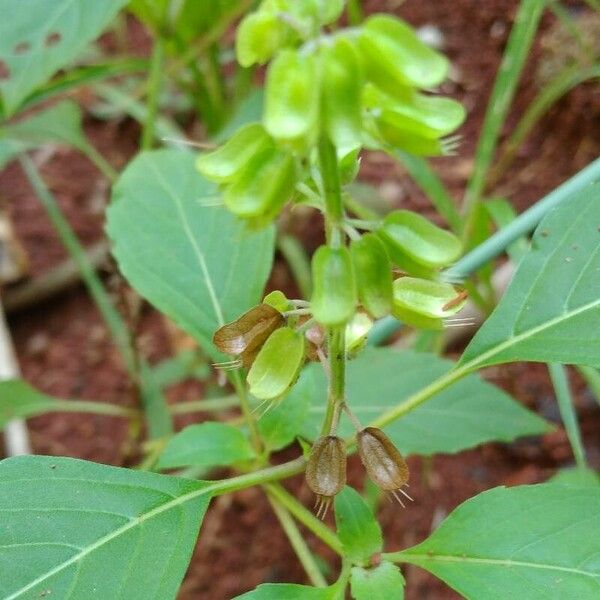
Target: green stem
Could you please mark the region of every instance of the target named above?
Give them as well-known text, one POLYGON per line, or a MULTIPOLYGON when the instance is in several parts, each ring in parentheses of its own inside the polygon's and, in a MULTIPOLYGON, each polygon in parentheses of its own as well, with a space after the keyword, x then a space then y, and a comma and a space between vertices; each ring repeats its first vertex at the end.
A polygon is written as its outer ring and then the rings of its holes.
POLYGON ((310 298, 312 291, 312 281, 310 263, 305 250, 301 243, 295 237, 286 234, 278 235, 277 242, 277 246, 279 251, 285 259, 297 284, 303 298, 310 298))
MULTIPOLYGON (((323 186, 325 209, 325 226, 328 246, 332 248, 338 248, 344 244, 344 238, 340 229, 343 225, 345 216, 340 183, 339 170, 335 147, 327 137, 323 136, 319 144, 319 160, 323 186)), ((322 430, 322 435, 330 435, 335 433, 341 405, 345 399, 345 365, 346 361, 345 346, 345 326, 331 327, 327 330, 329 366, 330 374, 329 380, 327 408, 322 430)))
POLYGON ((28 179, 50 219, 62 242, 78 267, 83 281, 104 319, 122 355, 129 373, 137 379, 136 361, 129 333, 120 315, 113 305, 101 282, 96 274, 93 266, 73 230, 61 211, 54 197, 46 186, 36 167, 27 154, 23 154, 20 158, 21 165, 28 179))
POLYGON ((199 412, 219 411, 240 406, 240 400, 236 394, 232 394, 224 397, 182 402, 177 404, 170 405, 169 408, 171 414, 185 414, 199 412))
POLYGON ((488 170, 493 160, 498 139, 517 87, 523 68, 531 49, 546 0, 522 0, 519 6, 506 48, 487 107, 482 130, 476 150, 474 170, 468 183, 463 206, 465 217, 465 224, 463 234, 466 240, 470 238, 473 223, 484 189, 488 170))
POLYGON ((138 410, 108 403, 82 400, 57 400, 50 409, 53 412, 86 413, 131 418, 135 418, 141 416, 138 410))
POLYGON ((253 446, 258 455, 261 455, 262 446, 262 442, 254 416, 250 405, 247 388, 242 378, 241 373, 238 369, 232 371, 231 376, 231 380, 237 395, 242 414, 250 432, 250 438, 253 446))
POLYGON ((575 459, 577 466, 582 469, 587 468, 584 449, 582 441, 581 434, 574 405, 574 401, 570 389, 565 366, 557 363, 549 363, 548 368, 555 392, 561 416, 575 459))
POLYGON ((600 373, 597 369, 593 367, 583 366, 578 366, 577 368, 580 373, 586 381, 587 385, 593 393, 597 401, 600 405, 600 373))
POLYGON ((263 486, 270 497, 274 498, 283 506, 300 522, 309 530, 339 555, 343 554, 342 544, 336 534, 330 530, 327 526, 297 500, 279 484, 268 484, 263 486))
POLYGON ((273 497, 269 493, 268 497, 273 510, 289 540, 312 585, 319 587, 326 587, 327 583, 315 559, 302 536, 296 524, 288 511, 273 497))
POLYGON ((149 87, 146 106, 147 110, 146 116, 143 127, 140 145, 143 151, 151 148, 153 144, 155 136, 155 122, 158 110, 159 99, 164 66, 165 52, 165 40, 159 35, 155 41, 151 57, 149 77, 149 87))
POLYGON ((87 157, 108 180, 111 184, 115 183, 118 177, 118 173, 98 151, 92 144, 87 144, 79 149, 87 156, 87 157))

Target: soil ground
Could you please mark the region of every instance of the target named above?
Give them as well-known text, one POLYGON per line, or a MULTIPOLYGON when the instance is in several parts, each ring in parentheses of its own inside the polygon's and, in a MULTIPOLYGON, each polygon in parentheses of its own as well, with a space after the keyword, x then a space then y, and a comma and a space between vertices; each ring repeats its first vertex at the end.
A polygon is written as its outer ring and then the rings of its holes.
MULTIPOLYGON (((126 375, 97 310, 81 286, 32 309, 10 315, 10 323, 23 376, 40 390, 61 397, 98 399, 127 405, 134 401, 126 375)), ((411 458, 411 490, 417 500, 404 511, 384 501, 379 512, 389 550, 405 547, 423 539, 447 513, 470 496, 495 486, 543 482, 559 468, 573 463, 566 436, 560 427, 552 434, 511 444, 490 444, 452 456, 439 456, 428 462, 411 458)), ((454 65, 452 80, 444 90, 464 102, 470 115, 460 132, 464 139, 457 156, 434 161, 436 168, 458 201, 472 166, 477 135, 481 127, 485 107, 515 13, 516 0, 453 0, 393 2, 379 0, 365 3, 368 12, 386 10, 397 14, 416 26, 433 25, 441 32, 445 50, 454 65)), ((204 521, 201 537, 179 596, 180 600, 227 600, 265 581, 305 582, 305 577, 260 490, 252 489, 216 500, 204 521)), ((508 197, 520 211, 599 156, 600 140, 598 88, 586 83, 571 92, 546 115, 520 151, 515 162, 494 191, 494 195, 508 197)), ((83 415, 50 415, 29 420, 32 443, 36 453, 71 456, 119 466, 133 464, 137 457, 128 446, 126 424, 113 418, 83 415)), ((108 186, 88 160, 67 149, 52 152, 43 163, 42 173, 81 240, 87 245, 101 239, 108 186)), ((42 274, 65 258, 65 253, 18 166, 13 164, 0 173, 0 194, 30 259, 32 276, 42 274)), ((518 365, 488 369, 484 375, 528 406, 556 422, 559 416, 544 365, 518 365)), ((364 158, 361 179, 377 184, 385 198, 433 217, 432 207, 399 166, 378 154, 364 158)), ((87 117, 84 126, 93 143, 116 168, 121 168, 136 151, 139 128, 127 119, 108 123, 87 117)), ((158 314, 144 305, 139 326, 139 347, 151 363, 172 355, 178 345, 158 314)), ((600 468, 600 411, 583 383, 573 376, 578 412, 591 465, 600 468)), ((509 131, 539 89, 535 74, 547 57, 538 41, 531 55, 503 136, 509 131)), ((420 569, 407 568, 407 600, 448 600, 460 597, 420 569)), ((321 224, 309 218, 291 226, 311 252, 321 241, 321 224)), ((170 392, 171 401, 196 398, 201 390, 196 383, 183 383, 170 392)), ((283 262, 278 259, 270 286, 287 288, 293 284, 283 262)), ((311 502, 310 493, 298 477, 285 484, 307 505, 311 502)), ((131 37, 132 50, 143 54, 148 40, 136 29, 131 37)), ((349 471, 351 482, 362 486, 362 470, 353 457, 349 471)), ((335 558, 308 534, 309 544, 335 566, 335 558)), ((112 272, 104 274, 111 290, 119 287, 112 272)), ((547 32, 555 18, 547 14, 541 30, 547 32)), ((281 460, 295 456, 296 447, 281 454, 281 460)), ((583 3, 571 3, 572 10, 582 9, 583 3)))

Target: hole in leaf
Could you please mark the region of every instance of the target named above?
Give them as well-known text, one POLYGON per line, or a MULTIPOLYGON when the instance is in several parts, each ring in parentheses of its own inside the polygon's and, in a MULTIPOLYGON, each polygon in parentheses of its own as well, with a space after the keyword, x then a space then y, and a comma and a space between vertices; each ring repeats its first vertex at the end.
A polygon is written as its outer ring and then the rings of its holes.
POLYGON ((10 71, 8 66, 4 61, 0 59, 0 81, 7 80, 10 78, 10 71))
POLYGON ((18 55, 23 54, 27 52, 31 49, 31 44, 30 46, 29 42, 24 41, 19 43, 14 47, 14 53, 18 55))
POLYGON ((51 47, 56 45, 60 41, 62 37, 60 33, 58 32, 51 32, 46 36, 45 41, 45 46, 47 47, 51 47))

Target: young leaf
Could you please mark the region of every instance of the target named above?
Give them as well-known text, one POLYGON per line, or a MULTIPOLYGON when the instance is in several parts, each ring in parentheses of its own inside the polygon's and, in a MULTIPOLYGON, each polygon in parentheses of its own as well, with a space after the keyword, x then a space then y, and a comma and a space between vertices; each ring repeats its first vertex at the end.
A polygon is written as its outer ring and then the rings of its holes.
POLYGON ((47 143, 57 143, 70 145, 78 149, 86 148, 88 143, 81 126, 81 112, 78 106, 73 101, 65 100, 24 120, 0 128, 0 168, 20 153, 47 143))
POLYGON ((600 529, 600 488, 543 484, 510 488, 496 488, 472 498, 454 510, 426 541, 405 551, 397 553, 394 558, 421 566, 434 574, 467 598, 474 600, 498 600, 508 598, 523 600, 545 600, 549 598, 570 598, 582 600, 595 600, 600 592, 600 564, 598 560, 600 529))
POLYGON ((398 567, 392 563, 385 561, 378 566, 370 569, 358 567, 353 567, 351 573, 351 589, 352 597, 356 600, 404 600, 404 579, 398 567))
POLYGON ((88 43, 96 38, 128 0, 105 0, 91 3, 84 0, 30 0, 26 2, 19 0, 0 0, 0 44, 0 63, 6 76, 0 78, 0 92, 7 117, 13 114, 27 95, 50 78, 56 72, 78 56, 88 43))
POLYGON ((358 492, 347 485, 335 498, 334 502, 336 526, 339 538, 343 545, 344 556, 354 562, 362 563, 367 561, 375 554, 382 551, 383 540, 381 529, 371 510, 358 492))
POLYGON ((215 206, 216 188, 195 172, 193 154, 172 150, 143 153, 127 167, 114 188, 112 203, 108 210, 107 232, 114 245, 113 251, 125 276, 136 290, 198 340, 212 357, 223 359, 211 343, 212 335, 218 327, 237 318, 242 313, 259 302, 271 265, 274 243, 274 233, 271 227, 251 233, 223 207, 215 206), (162 251, 154 251, 159 243, 162 251))
POLYGON ((532 247, 522 260, 508 289, 497 307, 478 332, 465 351, 459 363, 473 368, 513 361, 530 361, 557 362, 595 366, 600 366, 600 275, 600 184, 596 183, 587 187, 549 213, 539 225, 534 235, 532 247))
MULTIPOLYGON (((520 436, 541 434, 549 430, 549 425, 536 415, 523 408, 502 391, 474 375, 469 375, 383 429, 404 456, 412 454, 429 455, 442 452, 453 453, 487 441, 510 441, 520 436)), ((453 363, 431 354, 406 351, 398 352, 388 348, 368 348, 347 365, 347 394, 350 407, 364 425, 445 374, 453 367, 453 363)), ((321 400, 326 394, 326 380, 319 365, 307 365, 298 385, 312 385, 312 405, 301 432, 310 440, 318 436, 324 415, 324 407, 321 400)), ((342 437, 353 433, 353 427, 342 417, 339 433, 342 437)))
POLYGON ((159 458, 157 467, 163 469, 192 466, 214 467, 219 466, 227 466, 235 463, 252 459, 255 455, 248 440, 240 430, 234 426, 216 422, 206 422, 201 424, 190 425, 170 439, 165 449, 159 458))
POLYGON ((51 593, 55 598, 156 598, 174 600, 191 556, 200 524, 210 499, 205 483, 117 468, 66 458, 29 456, 8 459, 0 463, 0 511, 3 515, 0 531, 0 597, 7 599, 43 598, 51 593))

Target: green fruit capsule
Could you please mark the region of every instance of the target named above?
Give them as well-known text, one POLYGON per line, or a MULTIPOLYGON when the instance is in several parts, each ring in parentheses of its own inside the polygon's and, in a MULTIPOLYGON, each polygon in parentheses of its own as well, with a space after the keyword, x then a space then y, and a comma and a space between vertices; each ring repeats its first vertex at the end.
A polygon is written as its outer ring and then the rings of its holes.
POLYGON ((401 266, 403 258, 407 257, 420 265, 430 268, 437 268, 449 265, 460 256, 462 249, 460 240, 453 234, 436 226, 424 217, 414 212, 406 210, 398 210, 387 215, 378 234, 384 242, 393 262, 401 266))
POLYGON ((360 48, 368 79, 383 90, 392 95, 405 86, 428 88, 435 86, 442 82, 446 76, 449 67, 447 59, 423 43, 416 35, 413 29, 402 20, 385 15, 375 15, 366 20, 359 38, 360 48))
POLYGON ((439 138, 452 132, 460 126, 464 120, 466 114, 463 106, 459 103, 452 99, 438 96, 428 96, 418 93, 410 88, 400 91, 393 97, 383 92, 373 85, 367 85, 363 91, 362 104, 365 109, 376 116, 376 122, 389 124, 389 126, 425 138, 439 138), (402 99, 397 99, 401 93, 402 99))
POLYGON ((261 124, 257 123, 251 123, 241 128, 223 145, 215 151, 201 154, 196 161, 196 166, 200 173, 208 179, 221 183, 231 181, 255 155, 265 149, 274 147, 273 142, 270 138, 261 124))
POLYGON ((311 307, 314 318, 320 323, 327 326, 341 325, 350 319, 354 313, 357 301, 357 293, 354 272, 351 257, 347 248, 341 248, 333 249, 322 245, 314 254, 312 260, 313 293, 311 300, 311 307))
POLYGON ((403 150, 417 156, 426 156, 430 157, 439 156, 446 156, 454 154, 460 142, 460 138, 455 136, 451 136, 447 138, 436 138, 426 137, 410 131, 395 123, 394 118, 386 120, 382 117, 374 120, 375 128, 375 137, 388 146, 392 146, 397 149, 403 150))
POLYGON ((282 313, 287 311, 293 308, 293 306, 282 291, 278 290, 274 290, 268 294, 263 298, 263 303, 271 306, 277 310, 282 313))
POLYGON ((250 352, 261 347, 273 332, 284 325, 285 320, 280 311, 273 307, 263 303, 253 307, 234 321, 224 325, 217 330, 213 337, 213 344, 223 353, 234 355, 240 355, 245 352, 250 352))
POLYGON ((291 388, 296 380, 304 360, 304 336, 288 327, 284 327, 274 331, 264 344, 258 353, 248 373, 247 378, 250 393, 259 400, 272 400, 278 398, 291 388))
POLYGON ((331 435, 320 437, 313 445, 308 460, 305 475, 306 481, 309 487, 317 497, 316 507, 318 517, 324 518, 333 497, 342 490, 346 482, 346 450, 344 441, 336 436, 331 435))
POLYGON ((362 137, 361 96, 362 80, 357 52, 351 42, 343 38, 337 38, 332 45, 322 47, 321 57, 323 65, 322 108, 323 123, 328 136, 337 148, 346 152, 361 145, 362 137))
POLYGON ((297 51, 285 49, 281 51, 270 65, 267 75, 265 95, 265 106, 263 120, 266 129, 276 140, 289 145, 296 150, 306 150, 315 138, 318 132, 319 90, 316 66, 314 55, 301 54, 297 51))
POLYGON ((392 266, 383 242, 374 233, 366 233, 360 239, 351 241, 350 250, 357 284, 358 298, 364 309, 375 318, 380 318, 391 312, 392 302, 392 266))
POLYGON ((345 330, 345 347, 348 354, 354 355, 363 348, 366 343, 368 334, 373 325, 372 319, 364 313, 359 312, 355 314, 347 324, 345 330))
POLYGON ((393 316, 409 325, 424 329, 441 330, 444 324, 444 320, 460 311, 466 302, 466 294, 458 292, 453 286, 447 283, 403 276, 395 281, 393 287, 393 316))
POLYGON ((233 213, 241 218, 252 219, 260 218, 260 224, 266 223, 275 218, 285 202, 289 199, 296 182, 296 173, 295 162, 292 156, 273 147, 267 147, 251 158, 235 180, 224 191, 223 198, 225 206, 233 213))
POLYGON ((293 35, 293 31, 274 12, 260 11, 249 14, 243 19, 238 27, 236 35, 236 57, 241 66, 248 67, 254 64, 265 64, 293 35))

